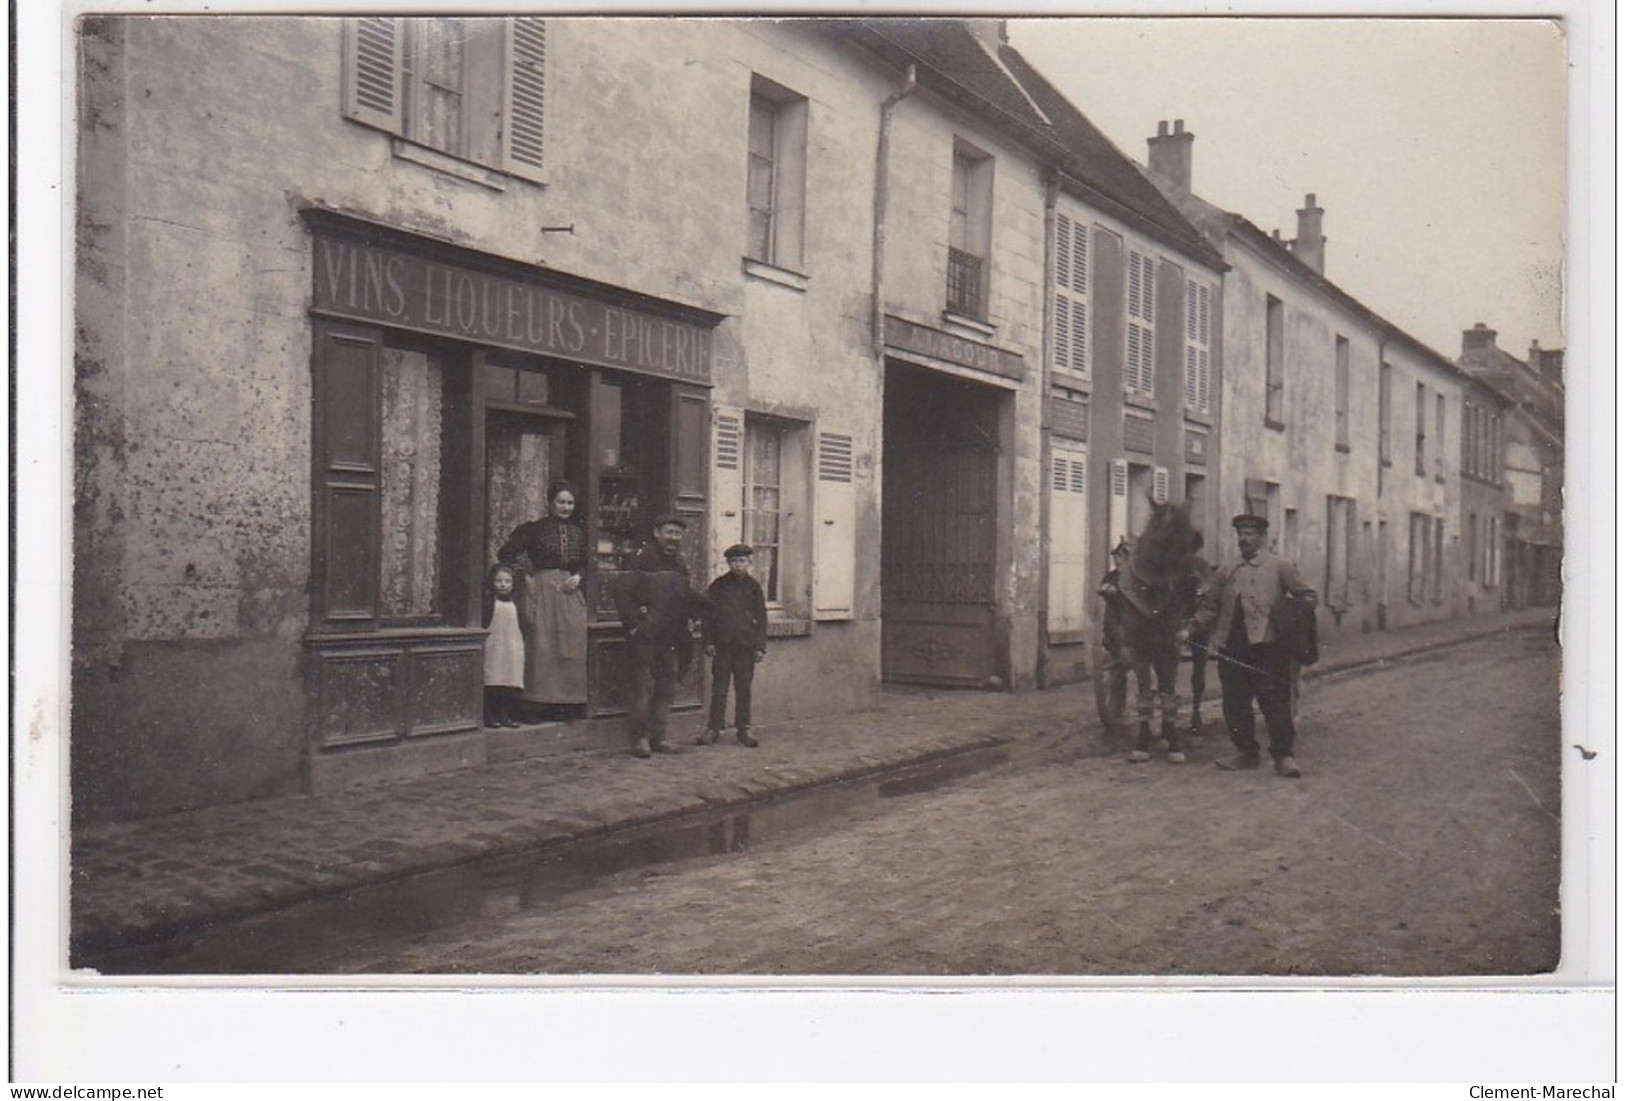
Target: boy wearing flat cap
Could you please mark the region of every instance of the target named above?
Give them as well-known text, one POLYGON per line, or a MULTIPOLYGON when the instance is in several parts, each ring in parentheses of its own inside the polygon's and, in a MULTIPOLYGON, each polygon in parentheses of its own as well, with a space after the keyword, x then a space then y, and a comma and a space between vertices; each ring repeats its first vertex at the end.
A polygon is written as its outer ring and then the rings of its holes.
POLYGON ((707 591, 708 600, 702 618, 702 638, 706 654, 712 658, 712 681, 708 727, 696 740, 698 744, 715 744, 724 726, 730 679, 735 689, 736 738, 741 745, 754 748, 760 743, 751 731, 752 688, 755 664, 765 656, 767 612, 762 586, 749 572, 753 551, 749 545, 735 544, 723 552, 728 570, 711 583, 707 591))
POLYGON ((1180 642, 1206 635, 1217 643, 1225 722, 1236 753, 1214 763, 1224 770, 1255 769, 1260 765, 1260 749, 1255 732, 1253 700, 1263 714, 1276 774, 1293 779, 1302 774, 1292 754, 1295 732, 1291 710, 1292 654, 1277 630, 1279 603, 1299 600, 1311 616, 1319 600, 1293 561, 1274 553, 1264 546, 1268 520, 1248 512, 1232 519, 1242 560, 1217 571, 1191 622, 1176 635, 1180 642))

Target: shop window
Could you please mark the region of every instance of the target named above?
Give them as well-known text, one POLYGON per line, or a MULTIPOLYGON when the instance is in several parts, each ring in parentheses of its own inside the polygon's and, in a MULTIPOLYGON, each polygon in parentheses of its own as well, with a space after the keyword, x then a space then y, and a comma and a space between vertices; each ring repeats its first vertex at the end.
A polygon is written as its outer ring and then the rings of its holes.
POLYGON ((979 321, 987 321, 988 264, 991 238, 993 159, 964 143, 956 141, 953 155, 946 305, 948 313, 979 321))
POLYGON ((1054 264, 1053 279, 1055 294, 1051 362, 1053 368, 1087 378, 1090 368, 1090 226, 1059 213, 1055 220, 1054 264))
POLYGON ((436 594, 441 560, 438 536, 441 475, 441 420, 443 405, 443 365, 422 351, 386 348, 382 352, 381 395, 381 455, 379 489, 382 525, 380 584, 380 610, 385 620, 433 617, 438 613, 436 594))
POLYGON ((1185 369, 1185 407, 1194 412, 1205 414, 1210 412, 1212 334, 1211 330, 1212 288, 1206 284, 1193 280, 1186 280, 1185 369))
POLYGON ((1131 249, 1128 253, 1128 266, 1126 286, 1126 335, 1125 388, 1129 393, 1150 397, 1155 394, 1155 262, 1150 255, 1131 249))
POLYGON ((387 344, 378 331, 325 324, 317 330, 314 370, 314 448, 316 497, 313 510, 313 630, 372 630, 382 627, 457 624, 467 611, 459 570, 447 568, 446 541, 458 527, 456 486, 462 470, 452 458, 458 441, 466 438, 466 415, 454 418, 449 410, 468 406, 452 399, 468 387, 468 364, 429 346, 387 344))
POLYGON ((418 148, 434 151, 454 160, 537 180, 543 169, 545 82, 545 20, 535 17, 484 18, 426 17, 354 17, 344 21, 344 114, 354 121, 381 129, 418 148))
POLYGON ((801 269, 803 262, 808 100, 758 76, 753 77, 749 108, 747 190, 748 220, 746 258, 784 268, 801 269))

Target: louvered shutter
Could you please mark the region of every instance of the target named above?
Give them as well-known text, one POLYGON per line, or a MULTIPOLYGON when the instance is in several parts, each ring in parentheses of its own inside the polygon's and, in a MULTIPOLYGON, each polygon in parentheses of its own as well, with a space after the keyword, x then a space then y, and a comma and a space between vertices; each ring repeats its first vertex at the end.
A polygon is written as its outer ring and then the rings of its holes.
POLYGON ((405 35, 402 19, 393 17, 367 17, 344 19, 343 113, 347 118, 397 134, 403 131, 402 67, 405 35))
POLYGON ((1163 467, 1155 467, 1153 473, 1153 500, 1159 504, 1165 504, 1169 501, 1170 489, 1170 473, 1168 469, 1163 467))
POLYGON ((1088 537, 1086 479, 1086 452, 1081 448, 1057 446, 1052 453, 1049 522, 1047 624, 1051 632, 1076 631, 1086 627, 1088 581, 1088 537))
POLYGON ((743 540, 743 480, 742 465, 744 425, 742 412, 733 408, 713 407, 713 445, 712 496, 715 515, 711 561, 720 561, 724 549, 743 540))
POLYGON ((1053 282, 1055 286, 1055 336, 1052 362, 1055 367, 1085 375, 1089 374, 1088 301, 1089 269, 1089 227, 1064 215, 1056 216, 1053 282))
POLYGON ((825 430, 817 434, 814 556, 813 569, 813 617, 819 620, 851 619, 855 610, 856 524, 856 499, 854 438, 849 433, 825 430))
POLYGON ((508 43, 502 131, 503 170, 512 174, 535 180, 541 180, 544 165, 545 67, 545 19, 538 17, 516 17, 508 20, 508 43))
POLYGON ((1129 475, 1127 459, 1115 459, 1110 462, 1109 475, 1109 546, 1114 547, 1128 536, 1128 512, 1129 475))

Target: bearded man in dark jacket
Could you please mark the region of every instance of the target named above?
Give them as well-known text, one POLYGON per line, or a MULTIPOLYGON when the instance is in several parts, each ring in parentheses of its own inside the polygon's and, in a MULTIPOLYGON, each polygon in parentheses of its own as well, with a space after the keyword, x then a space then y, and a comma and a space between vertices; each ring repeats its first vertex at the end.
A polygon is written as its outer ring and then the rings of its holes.
POLYGON ((667 740, 667 726, 676 683, 691 654, 690 620, 699 616, 705 597, 693 590, 687 565, 680 552, 688 523, 678 514, 663 514, 652 524, 653 541, 643 545, 614 589, 615 601, 626 638, 629 674, 631 679, 628 730, 632 756, 647 758, 653 753, 679 753, 681 748, 667 740))

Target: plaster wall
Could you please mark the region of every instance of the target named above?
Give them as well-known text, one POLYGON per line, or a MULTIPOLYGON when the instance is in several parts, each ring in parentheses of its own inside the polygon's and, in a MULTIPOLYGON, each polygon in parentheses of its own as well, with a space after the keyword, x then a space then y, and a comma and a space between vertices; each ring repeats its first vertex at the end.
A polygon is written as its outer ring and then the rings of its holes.
MULTIPOLYGON (((305 722, 300 640, 306 627, 310 562, 310 238, 298 211, 323 205, 480 250, 731 315, 719 335, 718 394, 724 400, 838 413, 857 441, 859 547, 878 546, 879 371, 869 350, 868 273, 874 124, 885 81, 807 34, 764 21, 549 20, 547 184, 428 167, 400 156, 391 136, 342 118, 342 21, 333 18, 119 17, 83 23, 76 361, 77 392, 73 767, 86 814, 128 816, 297 788, 305 722), (810 99, 806 293, 755 284, 743 274, 745 134, 752 71, 800 91, 810 99)), ((878 562, 872 551, 858 560, 858 619, 782 643, 829 676, 819 691, 783 685, 786 715, 872 702, 878 666, 878 562)), ((774 697, 773 673, 764 671, 764 705, 774 697)))
MULTIPOLYGON (((1322 632, 1377 629, 1383 577, 1377 561, 1378 526, 1383 510, 1378 491, 1379 449, 1378 416, 1382 344, 1368 322, 1266 260, 1247 245, 1230 240, 1224 252, 1233 269, 1225 275, 1225 418, 1220 481, 1221 522, 1245 507, 1248 480, 1278 485, 1280 517, 1291 509, 1297 516, 1296 547, 1286 547, 1285 524, 1278 520, 1270 539, 1280 552, 1292 552, 1309 583, 1320 591, 1327 576, 1328 496, 1355 501, 1356 549, 1349 557, 1346 603, 1323 601, 1322 632), (1272 296, 1282 302, 1284 383, 1279 427, 1266 422, 1267 348, 1267 299, 1272 296), (1348 341, 1349 375, 1347 447, 1338 447, 1336 362, 1338 337, 1348 341)), ((1234 561, 1235 542, 1225 530, 1220 561, 1234 561)), ((1391 364, 1397 356, 1390 344, 1386 353, 1391 364)))

